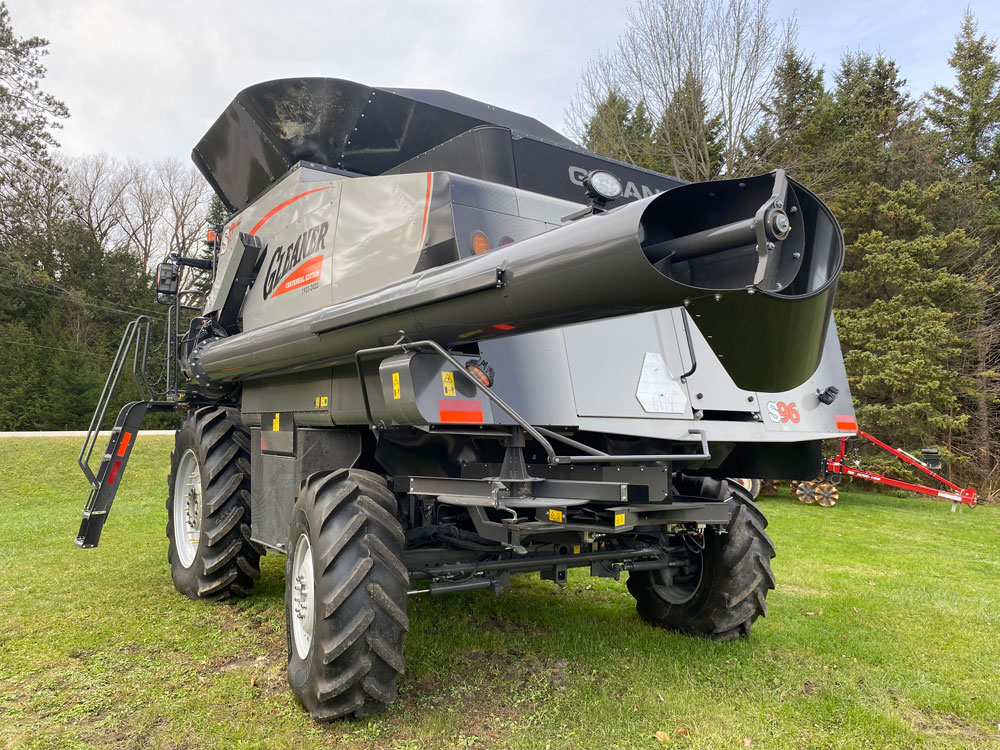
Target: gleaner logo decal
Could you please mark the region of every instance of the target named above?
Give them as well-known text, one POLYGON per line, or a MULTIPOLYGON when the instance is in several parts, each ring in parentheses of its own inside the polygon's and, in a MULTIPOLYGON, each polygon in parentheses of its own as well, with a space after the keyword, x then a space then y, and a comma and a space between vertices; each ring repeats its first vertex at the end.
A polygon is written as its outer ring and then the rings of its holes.
POLYGON ((328 221, 303 232, 293 243, 275 250, 269 263, 263 286, 263 299, 280 295, 304 287, 319 280, 321 274, 323 257, 321 251, 325 249, 325 236, 328 230, 328 221))

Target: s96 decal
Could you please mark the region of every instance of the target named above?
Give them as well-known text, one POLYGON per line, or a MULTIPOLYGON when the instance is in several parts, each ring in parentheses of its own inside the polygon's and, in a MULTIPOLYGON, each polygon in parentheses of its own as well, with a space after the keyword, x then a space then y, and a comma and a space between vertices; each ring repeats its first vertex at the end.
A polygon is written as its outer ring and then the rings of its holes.
POLYGON ((789 423, 798 424, 801 418, 796 406, 795 402, 775 402, 773 401, 766 404, 768 415, 771 422, 776 423, 789 423))

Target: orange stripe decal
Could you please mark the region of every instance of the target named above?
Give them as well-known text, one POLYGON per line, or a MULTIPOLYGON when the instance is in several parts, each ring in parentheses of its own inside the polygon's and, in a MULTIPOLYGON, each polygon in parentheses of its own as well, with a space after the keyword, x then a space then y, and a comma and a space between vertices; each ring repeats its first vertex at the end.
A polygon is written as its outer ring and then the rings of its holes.
POLYGON ((132 432, 124 432, 116 455, 119 457, 123 457, 129 446, 132 436, 132 432))
POLYGON ((271 293, 272 298, 293 290, 313 283, 319 280, 322 271, 323 255, 318 255, 306 261, 290 272, 285 279, 281 281, 275 290, 271 293))
POLYGON ((255 235, 260 228, 271 218, 276 214, 289 205, 308 195, 325 190, 329 189, 333 186, 327 186, 307 191, 293 197, 277 206, 267 213, 252 229, 248 234, 255 235))
POLYGON ((426 229, 432 185, 432 173, 428 172, 427 175, 427 182, 425 198, 425 204, 423 214, 422 231, 418 248, 422 248, 426 229))
POLYGON ((835 418, 837 430, 857 432, 858 428, 856 420, 852 417, 845 415, 836 415, 835 418))
POLYGON ((482 405, 479 401, 452 399, 439 399, 439 418, 441 423, 483 423, 484 419, 482 405))

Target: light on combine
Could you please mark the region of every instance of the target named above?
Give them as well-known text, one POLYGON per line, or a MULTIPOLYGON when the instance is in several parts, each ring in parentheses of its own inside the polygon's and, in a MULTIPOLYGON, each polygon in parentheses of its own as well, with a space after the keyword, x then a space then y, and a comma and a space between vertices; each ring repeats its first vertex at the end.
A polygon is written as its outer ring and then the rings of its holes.
POLYGON ((489 251, 491 248, 491 244, 489 239, 484 232, 477 230, 471 236, 471 246, 474 254, 482 254, 489 251))
POLYGON ((466 368, 482 385, 488 388, 493 385, 494 372, 493 368, 483 359, 477 359, 467 363, 466 368))
POLYGON ((586 188, 588 197, 605 201, 613 200, 621 195, 623 191, 622 185, 619 179, 609 172, 601 170, 593 170, 583 180, 584 187, 586 188))

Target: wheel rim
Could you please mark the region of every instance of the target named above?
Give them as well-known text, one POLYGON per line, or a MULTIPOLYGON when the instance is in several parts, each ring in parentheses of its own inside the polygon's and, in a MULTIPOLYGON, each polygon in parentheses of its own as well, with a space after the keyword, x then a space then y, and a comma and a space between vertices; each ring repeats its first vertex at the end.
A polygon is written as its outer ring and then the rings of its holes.
POLYGON ((795 491, 797 496, 800 501, 806 504, 812 504, 816 502, 816 496, 815 485, 810 482, 801 482, 795 491))
POLYGON ((199 463, 196 455, 192 449, 187 449, 179 462, 175 478, 173 498, 173 521, 175 546, 181 565, 186 568, 190 567, 194 561, 200 541, 202 514, 202 487, 199 463))
POLYGON ((305 660, 308 656, 312 640, 315 618, 314 593, 314 571, 310 544, 307 536, 303 533, 297 540, 293 554, 292 577, 292 608, 291 619, 294 645, 299 658, 305 660))
POLYGON ((703 573, 703 556, 701 552, 690 551, 689 563, 682 567, 679 566, 650 571, 649 575, 653 590, 662 599, 671 604, 683 604, 691 600, 697 592, 701 584, 703 573))
POLYGON ((831 507, 836 504, 839 498, 839 493, 835 485, 829 482, 825 482, 818 485, 816 489, 816 498, 818 503, 824 507, 831 507))

